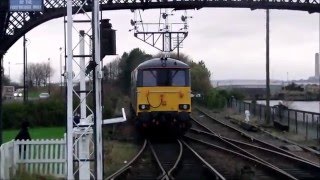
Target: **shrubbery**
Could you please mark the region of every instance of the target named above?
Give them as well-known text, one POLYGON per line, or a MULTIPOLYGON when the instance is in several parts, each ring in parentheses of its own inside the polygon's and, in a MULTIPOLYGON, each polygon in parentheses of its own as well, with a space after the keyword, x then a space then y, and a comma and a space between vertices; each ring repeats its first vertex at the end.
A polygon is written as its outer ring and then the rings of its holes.
POLYGON ((19 128, 22 121, 26 119, 30 122, 31 126, 60 126, 64 125, 65 114, 64 109, 64 105, 63 101, 54 99, 47 99, 49 100, 30 101, 25 104, 19 102, 15 102, 3 104, 3 128, 6 129, 19 128))
MULTIPOLYGON (((56 98, 51 98, 43 100, 30 101, 25 104, 21 102, 17 102, 7 103, 3 104, 3 129, 15 129, 20 128, 20 125, 23 120, 28 120, 32 126, 50 127, 51 126, 65 126, 65 121, 66 115, 65 108, 65 104, 64 100, 56 98)), ((110 99, 110 97, 106 97, 105 103, 104 101, 105 107, 103 110, 103 118, 110 118, 114 113, 114 106, 113 104, 114 100, 110 99)))
POLYGON ((221 90, 213 89, 213 88, 209 90, 207 94, 200 98, 195 98, 195 102, 196 102, 205 106, 212 109, 219 109, 224 108, 227 104, 228 100, 230 100, 232 96, 233 97, 237 99, 242 99, 245 97, 240 93, 235 91, 231 91, 229 92, 225 90, 221 90))
POLYGON ((208 93, 206 97, 206 106, 209 108, 224 108, 226 104, 227 100, 227 93, 226 95, 225 91, 221 91, 213 89, 211 89, 208 93))

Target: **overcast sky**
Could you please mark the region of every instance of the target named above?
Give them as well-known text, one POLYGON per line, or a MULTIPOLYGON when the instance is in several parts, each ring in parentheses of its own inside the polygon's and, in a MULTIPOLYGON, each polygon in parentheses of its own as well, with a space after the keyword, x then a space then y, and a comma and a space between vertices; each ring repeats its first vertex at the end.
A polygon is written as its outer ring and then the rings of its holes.
MULTIPOLYGON (((208 68, 212 73, 212 79, 216 80, 229 79, 265 79, 265 19, 266 15, 265 10, 257 10, 229 8, 207 8, 198 10, 189 10, 187 14, 194 18, 189 19, 189 34, 183 43, 183 48, 179 51, 186 54, 195 61, 203 60, 208 68)), ((270 70, 272 79, 288 80, 297 79, 304 79, 314 75, 315 53, 319 51, 319 14, 309 14, 306 12, 281 10, 271 10, 270 13, 270 39, 270 70)), ((27 37, 30 41, 28 48, 28 63, 43 62, 48 62, 48 58, 51 59, 50 63, 55 68, 55 73, 52 79, 55 82, 59 82, 60 77, 59 60, 60 55, 59 48, 64 46, 63 18, 59 18, 44 23, 27 33, 27 37)), ((120 56, 124 52, 128 52, 134 48, 138 47, 147 53, 154 54, 158 53, 158 51, 134 37, 132 32, 127 31, 132 28, 129 20, 133 18, 133 14, 128 10, 122 10, 120 11, 111 11, 103 13, 104 17, 110 18, 113 28, 117 30, 117 52, 120 56)), ((8 63, 10 60, 10 75, 12 80, 16 81, 20 81, 23 68, 21 63, 23 62, 22 40, 20 39, 11 48, 4 57, 5 74, 9 75, 9 67, 8 63)), ((159 10, 147 10, 143 12, 143 18, 149 21, 157 22, 159 17, 159 10)), ((109 62, 117 56, 112 56, 105 58, 104 63, 109 62)))

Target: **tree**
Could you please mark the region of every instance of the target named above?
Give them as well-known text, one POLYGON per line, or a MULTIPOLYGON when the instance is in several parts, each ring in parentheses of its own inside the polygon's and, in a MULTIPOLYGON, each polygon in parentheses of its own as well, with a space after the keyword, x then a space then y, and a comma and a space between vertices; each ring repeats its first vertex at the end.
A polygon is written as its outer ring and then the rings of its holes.
POLYGON ((203 61, 196 63, 192 61, 189 63, 191 70, 191 75, 192 89, 193 91, 200 92, 204 94, 207 94, 212 87, 210 80, 211 74, 212 73, 208 70, 203 61))
POLYGON ((292 83, 284 87, 283 89, 289 91, 302 91, 305 89, 300 85, 298 85, 293 82, 292 83))
POLYGON ((43 69, 44 78, 42 80, 47 86, 50 82, 49 81, 51 76, 53 75, 54 71, 52 67, 51 68, 50 63, 42 63, 41 66, 43 69))
POLYGON ((131 73, 138 65, 146 60, 150 59, 153 57, 151 55, 147 54, 143 51, 138 48, 134 48, 128 55, 128 53, 124 53, 120 59, 119 66, 119 77, 118 81, 124 93, 129 94, 130 90, 131 78, 131 73))
POLYGON ((2 81, 3 85, 6 86, 6 85, 10 85, 10 80, 8 76, 4 75, 2 81))
POLYGON ((41 86, 45 86, 48 84, 48 80, 53 74, 53 68, 48 64, 50 63, 29 63, 28 67, 26 80, 29 88, 34 86, 38 87, 41 86))
POLYGON ((120 72, 119 68, 120 58, 118 58, 116 59, 104 66, 103 66, 102 70, 104 73, 104 81, 109 82, 115 82, 119 77, 119 70, 120 72))

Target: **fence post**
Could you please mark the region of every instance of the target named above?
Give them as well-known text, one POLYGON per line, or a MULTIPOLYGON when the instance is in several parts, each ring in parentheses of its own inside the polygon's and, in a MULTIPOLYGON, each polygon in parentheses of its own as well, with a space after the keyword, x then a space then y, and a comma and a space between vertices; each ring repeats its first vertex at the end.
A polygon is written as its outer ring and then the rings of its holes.
POLYGON ((240 106, 242 107, 241 111, 241 113, 243 109, 244 110, 246 105, 245 102, 241 102, 242 105, 240 106))
POLYGON ((5 177, 6 165, 5 167, 4 163, 5 165, 6 147, 5 148, 6 144, 2 144, 1 146, 0 144, 0 168, 1 166, 0 171, 0 179, 4 179, 8 177, 5 177))
POLYGON ((272 113, 272 122, 274 122, 275 116, 275 109, 272 107, 269 108, 273 111, 271 111, 272 113))
POLYGON ((64 156, 66 160, 64 165, 64 169, 65 177, 67 177, 67 168, 68 170, 67 163, 67 136, 68 136, 66 132, 64 135, 65 144, 64 148, 65 152, 64 156))
POLYGON ((288 121, 288 126, 290 132, 290 111, 291 110, 287 109, 288 113, 288 119, 287 117, 288 121))
POLYGON ((242 102, 243 111, 240 112, 244 112, 246 108, 246 103, 244 102, 242 102))
POLYGON ((313 128, 314 120, 314 114, 312 114, 312 126, 313 128))
POLYGON ((306 124, 306 140, 308 140, 308 117, 307 115, 306 124))
POLYGON ((297 111, 295 111, 295 121, 296 131, 296 135, 298 133, 297 122, 297 111))
POLYGON ((259 105, 259 118, 261 122, 261 105, 259 105))
POLYGON ((319 141, 319 115, 317 118, 317 127, 316 125, 317 129, 317 138, 319 141))
POLYGON ((18 140, 16 141, 14 141, 13 144, 13 162, 12 171, 13 177, 16 173, 17 169, 17 162, 20 155, 19 152, 19 143, 20 141, 18 140))
POLYGON ((1 166, 0 171, 0 179, 4 179, 4 177, 2 177, 4 173, 3 174, 4 169, 4 165, 1 164, 3 164, 3 160, 4 156, 3 153, 4 151, 3 146, 0 145, 0 168, 1 166))
POLYGON ((272 125, 275 120, 276 112, 276 111, 275 107, 271 106, 270 107, 271 115, 272 119, 271 117, 272 123, 272 125))

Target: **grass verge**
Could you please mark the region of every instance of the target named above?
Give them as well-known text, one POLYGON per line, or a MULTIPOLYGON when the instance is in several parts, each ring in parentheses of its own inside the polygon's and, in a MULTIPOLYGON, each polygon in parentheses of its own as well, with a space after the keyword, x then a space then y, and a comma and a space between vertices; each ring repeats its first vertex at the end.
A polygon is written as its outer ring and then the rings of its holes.
POLYGON ((18 170, 16 174, 12 177, 12 180, 59 180, 62 178, 57 178, 53 176, 49 175, 32 174, 26 172, 22 170, 18 170))
MULTIPOLYGON (((63 136, 65 132, 65 128, 63 127, 37 127, 33 128, 29 128, 30 135, 32 139, 58 139, 63 138, 63 136)), ((19 129, 14 129, 16 130, 5 130, 3 133, 3 141, 4 143, 9 141, 15 138, 19 131, 19 129)))
POLYGON ((115 172, 122 167, 127 163, 135 156, 139 149, 139 147, 138 146, 134 144, 129 142, 111 141, 106 141, 104 147, 104 151, 105 149, 104 156, 105 154, 104 167, 105 177, 107 177, 115 172))

